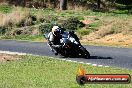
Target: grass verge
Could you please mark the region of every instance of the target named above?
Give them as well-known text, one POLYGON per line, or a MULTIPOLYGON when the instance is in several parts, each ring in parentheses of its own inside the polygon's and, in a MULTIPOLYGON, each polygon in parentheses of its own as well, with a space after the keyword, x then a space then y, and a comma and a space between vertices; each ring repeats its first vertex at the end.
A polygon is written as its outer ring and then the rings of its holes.
POLYGON ((37 42, 46 42, 46 41, 43 36, 38 35, 34 36, 32 36, 26 35, 28 36, 24 35, 21 35, 17 36, 4 36, 0 37, 1 40, 11 40, 24 41, 37 42))
MULTIPOLYGON (((0 37, 0 40, 12 40, 23 41, 36 42, 47 42, 47 40, 42 36, 20 36, 16 37, 18 36, 14 37, 9 37, 5 36, 7 37, 0 37)), ((90 41, 86 42, 88 41, 83 42, 82 40, 81 44, 84 45, 89 45, 98 46, 102 46, 115 47, 129 48, 132 48, 132 45, 130 44, 126 45, 118 43, 110 43, 100 42, 102 43, 98 42, 95 42, 91 41, 93 42, 90 41)))
MULTIPOLYGON (((68 62, 55 59, 47 57, 33 56, 20 56, 22 59, 14 61, 2 62, 0 62, 0 88, 39 88, 131 88, 132 86, 132 84, 93 84, 88 84, 83 86, 79 86, 76 82, 76 80, 75 80, 78 69, 78 67, 81 65, 78 63, 68 62)), ((104 67, 95 67, 88 65, 83 64, 82 66, 83 66, 87 73, 92 74, 113 74, 111 73, 118 74, 128 74, 132 75, 132 70, 118 68, 104 67)))
POLYGON ((102 46, 113 47, 126 48, 132 48, 132 45, 130 44, 126 45, 128 44, 115 43, 111 43, 103 42, 98 42, 91 41, 87 42, 82 42, 81 41, 82 45, 87 45, 98 46, 102 46))

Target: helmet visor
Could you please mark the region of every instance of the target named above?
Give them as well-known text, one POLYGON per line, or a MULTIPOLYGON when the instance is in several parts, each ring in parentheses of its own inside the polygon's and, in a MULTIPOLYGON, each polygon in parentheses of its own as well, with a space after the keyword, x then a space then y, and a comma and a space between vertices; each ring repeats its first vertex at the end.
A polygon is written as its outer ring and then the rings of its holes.
POLYGON ((59 28, 57 28, 56 31, 57 33, 61 33, 61 29, 59 28))

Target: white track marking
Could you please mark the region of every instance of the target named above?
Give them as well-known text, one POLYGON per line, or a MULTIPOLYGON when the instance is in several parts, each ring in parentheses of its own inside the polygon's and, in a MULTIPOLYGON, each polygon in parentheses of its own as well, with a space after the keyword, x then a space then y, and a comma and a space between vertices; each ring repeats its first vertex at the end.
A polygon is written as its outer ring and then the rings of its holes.
POLYGON ((83 62, 79 62, 77 63, 86 64, 83 62))
POLYGON ((87 63, 85 64, 90 65, 92 63, 87 63))
POLYGON ((71 62, 77 63, 77 61, 73 61, 71 62))
POLYGON ((102 67, 104 65, 98 65, 98 67, 102 67))
POLYGON ((67 60, 65 61, 72 62, 72 60, 71 60, 67 60))
POLYGON ((108 66, 103 66, 106 67, 110 67, 108 66))
MULTIPOLYGON (((1 53, 5 54, 3 53, 7 54, 16 55, 28 55, 39 56, 41 55, 35 55, 27 53, 14 52, 8 51, 4 51, 0 50, 0 54, 1 53)), ((110 67, 108 66, 98 65, 96 64, 88 63, 76 61, 72 60, 62 59, 56 58, 59 60, 61 60, 71 62, 77 63, 90 65, 94 66, 103 67, 110 67)), ((53 59, 55 57, 49 57, 53 59)))
POLYGON ((0 51, 0 53, 2 53, 14 55, 28 55, 25 53, 14 52, 6 51, 0 51))
POLYGON ((63 60, 67 60, 65 59, 60 59, 63 60))
POLYGON ((97 64, 92 64, 92 66, 97 66, 97 64))

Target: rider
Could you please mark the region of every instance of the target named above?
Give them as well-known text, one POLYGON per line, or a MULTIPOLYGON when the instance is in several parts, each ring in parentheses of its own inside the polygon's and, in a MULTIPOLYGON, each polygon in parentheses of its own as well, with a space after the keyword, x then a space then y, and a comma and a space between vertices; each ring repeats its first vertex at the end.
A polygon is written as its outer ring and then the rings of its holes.
POLYGON ((52 31, 49 33, 48 38, 49 42, 48 42, 51 47, 53 52, 55 52, 55 55, 58 55, 59 50, 61 46, 60 43, 60 39, 62 38, 61 33, 61 28, 58 26, 53 26, 52 31))

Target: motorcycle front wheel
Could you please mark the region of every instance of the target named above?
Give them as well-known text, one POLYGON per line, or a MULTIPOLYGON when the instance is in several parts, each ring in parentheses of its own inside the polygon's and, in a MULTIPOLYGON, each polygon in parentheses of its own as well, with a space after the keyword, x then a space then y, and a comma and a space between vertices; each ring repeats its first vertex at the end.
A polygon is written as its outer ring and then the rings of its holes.
POLYGON ((90 58, 90 54, 82 45, 80 49, 81 51, 81 56, 86 59, 89 59, 90 58))

